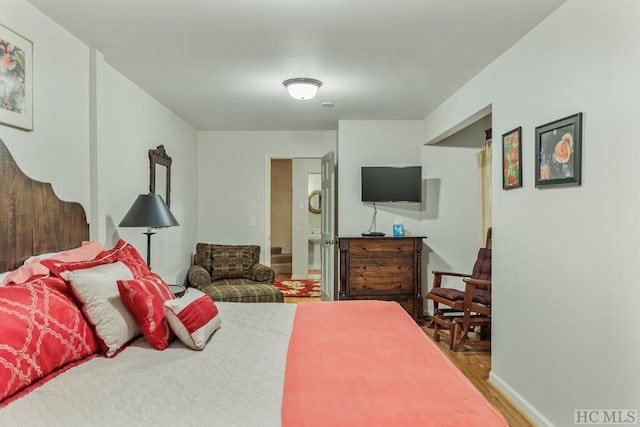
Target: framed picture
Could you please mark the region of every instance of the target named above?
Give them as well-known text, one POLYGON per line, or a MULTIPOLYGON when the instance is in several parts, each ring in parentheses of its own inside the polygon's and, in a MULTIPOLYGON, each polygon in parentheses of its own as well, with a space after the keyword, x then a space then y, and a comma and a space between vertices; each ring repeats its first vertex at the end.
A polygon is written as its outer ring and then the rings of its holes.
POLYGON ((0 123, 27 130, 33 130, 33 75, 32 71, 33 57, 33 43, 17 34, 4 26, 0 25, 0 123))
POLYGON ((535 128, 536 148, 536 176, 535 187, 543 187, 573 185, 581 185, 582 121, 582 113, 573 115, 535 128))
POLYGON ((503 169, 503 189, 507 190, 523 186, 522 185, 522 173, 521 164, 522 150, 521 146, 522 136, 522 131, 521 126, 502 135, 502 147, 503 169))

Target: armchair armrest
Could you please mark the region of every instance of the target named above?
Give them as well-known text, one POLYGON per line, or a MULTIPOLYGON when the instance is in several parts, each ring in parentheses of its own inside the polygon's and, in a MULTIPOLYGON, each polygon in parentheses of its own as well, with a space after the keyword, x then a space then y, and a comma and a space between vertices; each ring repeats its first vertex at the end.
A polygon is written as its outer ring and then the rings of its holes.
POLYGON ((443 276, 464 277, 468 277, 472 276, 470 274, 458 273, 454 272, 436 271, 435 270, 431 272, 433 272, 434 276, 433 284, 433 288, 437 288, 441 287, 442 277, 443 276))
POLYGON ((491 287, 491 281, 489 280, 475 279, 467 278, 462 280, 466 283, 465 288, 468 284, 468 286, 474 288, 478 286, 489 287, 491 287))
POLYGON ((435 270, 431 272, 435 275, 443 275, 459 277, 471 277, 471 274, 459 273, 455 272, 435 271, 435 270))
POLYGON ((471 279, 464 279, 465 284, 464 305, 464 310, 466 318, 472 312, 487 315, 491 314, 491 280, 471 279), (477 288, 482 287, 481 290, 477 288))
POLYGON ((200 286, 209 285, 211 282, 211 277, 208 271, 203 267, 199 265, 193 265, 189 268, 187 277, 190 285, 196 288, 200 286))
POLYGON ((259 282, 264 282, 273 283, 275 280, 275 273, 273 269, 264 265, 259 263, 255 263, 249 270, 249 278, 254 281, 259 282))

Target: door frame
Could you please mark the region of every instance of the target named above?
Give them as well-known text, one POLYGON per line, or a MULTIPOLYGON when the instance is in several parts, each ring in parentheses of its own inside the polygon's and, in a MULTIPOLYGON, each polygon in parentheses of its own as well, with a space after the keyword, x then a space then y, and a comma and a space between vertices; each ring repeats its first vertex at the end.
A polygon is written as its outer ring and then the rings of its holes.
POLYGON ((286 159, 317 159, 319 162, 326 153, 321 154, 317 153, 267 153, 265 156, 265 176, 264 180, 265 184, 265 188, 264 192, 265 196, 265 224, 264 228, 265 232, 264 237, 264 265, 270 266, 270 256, 269 256, 271 244, 271 214, 271 160, 286 159))

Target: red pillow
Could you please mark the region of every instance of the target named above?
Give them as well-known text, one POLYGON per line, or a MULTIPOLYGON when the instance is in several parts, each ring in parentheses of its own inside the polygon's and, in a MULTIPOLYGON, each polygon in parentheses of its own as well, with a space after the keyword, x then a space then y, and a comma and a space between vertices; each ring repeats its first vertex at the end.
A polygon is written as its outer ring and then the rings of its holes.
POLYGON ((48 277, 13 286, 0 287, 0 335, 1 339, 0 352, 0 407, 2 401, 40 379, 52 373, 63 366, 78 361, 99 351, 99 346, 91 329, 82 314, 73 301, 64 282, 60 278, 48 277))
POLYGON ((68 271, 91 268, 100 265, 112 263, 120 261, 129 268, 136 279, 144 277, 151 273, 144 260, 133 246, 124 240, 120 239, 112 249, 101 252, 92 259, 87 261, 69 262, 65 262, 52 259, 45 259, 40 262, 48 268, 52 273, 61 278, 61 273, 68 271))
POLYGON ((176 298, 167 285, 158 275, 152 273, 143 279, 125 280, 118 280, 117 282, 119 293, 125 304, 136 320, 145 337, 152 347, 159 350, 165 349, 173 337, 173 333, 169 327, 166 317, 164 306, 164 302, 176 298))
POLYGON ((221 326, 221 319, 217 307, 211 298, 202 292, 194 288, 188 288, 181 298, 165 301, 165 310, 168 323, 172 330, 184 344, 195 350, 203 350, 210 337, 221 326))

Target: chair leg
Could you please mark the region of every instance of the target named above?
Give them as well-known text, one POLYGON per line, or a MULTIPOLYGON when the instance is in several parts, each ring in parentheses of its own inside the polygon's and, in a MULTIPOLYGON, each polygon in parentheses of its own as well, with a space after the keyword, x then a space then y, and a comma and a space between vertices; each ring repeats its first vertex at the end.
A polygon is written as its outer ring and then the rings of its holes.
POLYGON ((450 334, 451 335, 450 346, 450 350, 457 352, 461 339, 460 332, 461 334, 460 327, 460 323, 458 322, 454 322, 454 324, 450 334))
POLYGON ((452 351, 457 351, 453 348, 455 347, 455 343, 456 329, 455 330, 456 325, 455 323, 452 325, 450 325, 449 332, 449 350, 452 351))
POLYGON ((459 346, 463 340, 467 338, 470 328, 470 324, 471 318, 469 310, 465 310, 463 316, 454 322, 454 331, 452 339, 453 345, 453 351, 458 351, 459 346))
POLYGON ((434 308, 433 317, 432 321, 434 329, 434 341, 438 342, 440 341, 439 328, 440 328, 439 324, 435 320, 436 317, 441 315, 438 308, 438 302, 433 301, 433 304, 434 308))
POLYGON ((490 336, 490 318, 482 316, 470 316, 467 320, 463 316, 456 321, 453 328, 452 339, 454 342, 453 347, 453 351, 458 351, 459 345, 470 345, 484 347, 491 347, 490 336), (480 328, 480 339, 469 339, 468 332, 473 329, 480 328))
POLYGON ((439 323, 435 322, 434 323, 434 333, 433 337, 435 342, 439 342, 440 340, 440 332, 439 334, 440 327, 439 323))

